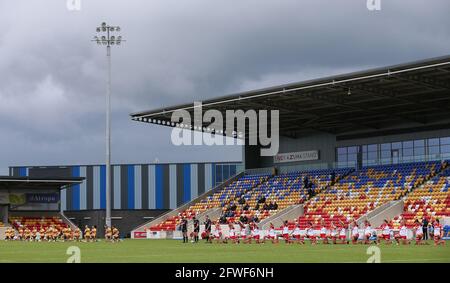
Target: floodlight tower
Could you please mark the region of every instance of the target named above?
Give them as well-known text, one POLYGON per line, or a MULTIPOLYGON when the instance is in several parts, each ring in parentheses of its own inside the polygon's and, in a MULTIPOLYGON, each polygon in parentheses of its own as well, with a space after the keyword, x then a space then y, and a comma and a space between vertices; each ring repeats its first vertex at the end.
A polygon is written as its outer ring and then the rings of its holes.
POLYGON ((111 35, 118 32, 121 30, 119 26, 111 26, 103 22, 100 27, 95 28, 99 36, 94 36, 93 42, 94 41, 101 46, 106 46, 107 50, 107 60, 108 68, 107 83, 106 106, 106 213, 105 222, 106 226, 111 227, 111 125, 110 127, 111 121, 111 46, 117 45, 118 46, 124 41, 120 35, 111 35))

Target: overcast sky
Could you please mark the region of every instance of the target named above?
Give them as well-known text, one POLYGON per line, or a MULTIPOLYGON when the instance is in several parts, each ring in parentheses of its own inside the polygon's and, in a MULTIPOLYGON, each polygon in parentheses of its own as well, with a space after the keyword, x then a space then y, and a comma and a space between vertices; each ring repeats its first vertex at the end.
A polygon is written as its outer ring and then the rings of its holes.
POLYGON ((157 159, 164 162, 240 160, 241 154, 240 147, 177 147, 170 144, 170 130, 129 120, 129 113, 248 90, 374 67, 394 64, 450 54, 450 0, 381 0, 381 11, 368 11, 365 0, 162 0, 81 0, 81 11, 69 11, 65 0, 0 0, 0 174, 6 174, 9 165, 94 164, 104 161, 104 105, 106 74, 105 48, 97 46, 89 40, 95 35, 95 29, 102 21, 122 27, 122 36, 128 41, 122 46, 113 48, 113 161, 117 163, 151 162, 157 159))

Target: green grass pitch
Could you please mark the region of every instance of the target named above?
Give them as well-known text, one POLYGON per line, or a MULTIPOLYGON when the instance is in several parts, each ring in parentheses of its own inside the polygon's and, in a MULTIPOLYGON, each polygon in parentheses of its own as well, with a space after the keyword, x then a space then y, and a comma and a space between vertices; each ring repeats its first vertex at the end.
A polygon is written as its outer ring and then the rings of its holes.
MULTIPOLYGON (((92 263, 115 262, 119 263, 158 262, 168 263, 172 262, 179 263, 191 262, 210 263, 214 262, 225 263, 268 263, 272 262, 291 263, 304 263, 308 262, 319 263, 329 262, 334 263, 366 262, 370 255, 367 254, 368 245, 322 245, 312 246, 308 243, 304 245, 293 244, 287 245, 283 243, 275 244, 270 243, 262 244, 207 244, 203 242, 195 244, 190 243, 184 244, 177 240, 125 240, 118 243, 101 242, 87 243, 59 242, 55 243, 41 242, 37 243, 29 242, 0 242, 0 263, 29 262, 64 263, 71 256, 66 254, 68 247, 73 246, 79 246, 81 253, 81 263, 92 263)), ((418 246, 412 245, 408 246, 380 245, 381 253, 381 262, 389 263, 412 262, 423 262, 427 263, 442 262, 450 263, 450 242, 443 246, 435 247, 430 241, 430 245, 418 246)))

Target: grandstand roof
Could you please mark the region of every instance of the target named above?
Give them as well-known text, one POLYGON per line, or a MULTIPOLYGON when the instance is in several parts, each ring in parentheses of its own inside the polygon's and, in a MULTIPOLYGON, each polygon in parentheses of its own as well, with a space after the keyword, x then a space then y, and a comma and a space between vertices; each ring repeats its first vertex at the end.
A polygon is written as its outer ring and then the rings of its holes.
MULTIPOLYGON (((263 109, 280 111, 280 135, 296 137, 311 131, 325 132, 344 137, 360 136, 370 134, 387 134, 391 131, 433 129, 450 128, 450 59, 450 55, 446 56, 386 67, 288 84, 215 98, 202 101, 202 112, 215 108, 222 112, 225 118, 225 111, 241 109, 245 111, 251 109, 259 110, 263 109)), ((193 115, 194 103, 190 103, 129 114, 136 121, 163 125, 172 127, 177 125, 170 121, 172 112, 178 109, 185 109, 193 115)), ((207 127, 206 122, 202 127, 207 127)))
POLYGON ((0 176, 0 190, 9 189, 64 189, 70 186, 74 185, 81 184, 84 178, 80 177, 66 178, 38 178, 22 177, 0 176))

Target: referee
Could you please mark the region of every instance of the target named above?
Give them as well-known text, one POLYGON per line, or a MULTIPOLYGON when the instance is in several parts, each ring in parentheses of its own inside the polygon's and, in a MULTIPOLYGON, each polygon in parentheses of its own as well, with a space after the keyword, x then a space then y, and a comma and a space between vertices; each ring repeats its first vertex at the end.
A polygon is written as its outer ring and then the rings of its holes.
POLYGON ((181 229, 183 237, 183 243, 188 243, 187 227, 188 223, 187 219, 184 216, 181 222, 181 229))
POLYGON ((199 220, 195 217, 193 217, 193 226, 194 230, 193 228, 194 236, 194 242, 196 242, 197 243, 199 239, 198 234, 199 234, 200 226, 199 220))
POLYGON ((205 227, 206 237, 206 242, 208 243, 212 243, 211 234, 211 227, 212 225, 211 220, 210 220, 208 215, 206 215, 206 219, 204 223, 205 227))

